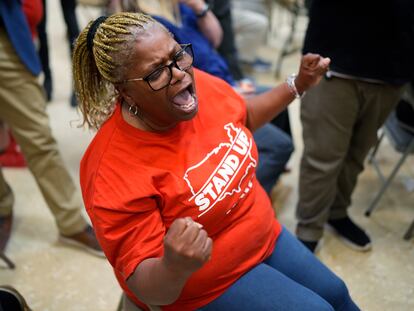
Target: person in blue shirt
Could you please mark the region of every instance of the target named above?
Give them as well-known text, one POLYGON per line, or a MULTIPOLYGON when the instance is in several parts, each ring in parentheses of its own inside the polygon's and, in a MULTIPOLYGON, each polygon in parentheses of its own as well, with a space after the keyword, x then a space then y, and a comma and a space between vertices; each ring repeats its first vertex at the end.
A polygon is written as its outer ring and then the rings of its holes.
MULTIPOLYGON (((154 16, 156 20, 163 24, 174 36, 175 39, 179 42, 187 42, 192 43, 193 49, 196 56, 194 66, 222 79, 229 83, 231 85, 235 86, 236 82, 230 72, 227 64, 225 61, 215 49, 216 48, 213 44, 200 30, 198 24, 199 19, 191 8, 184 4, 179 4, 182 26, 176 25, 164 18, 159 16, 154 16)), ((210 12, 214 21, 214 15, 210 12)), ((214 36, 220 36, 220 34, 214 34, 214 36)), ((202 17, 207 18, 208 16, 202 17)))

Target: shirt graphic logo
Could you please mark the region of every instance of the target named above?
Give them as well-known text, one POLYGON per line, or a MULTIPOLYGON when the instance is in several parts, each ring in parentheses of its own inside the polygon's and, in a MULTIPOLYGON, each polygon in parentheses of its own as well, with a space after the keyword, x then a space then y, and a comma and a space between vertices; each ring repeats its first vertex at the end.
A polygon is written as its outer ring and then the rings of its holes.
POLYGON ((235 193, 245 192, 239 197, 243 197, 250 189, 252 185, 251 180, 253 174, 253 170, 257 163, 251 154, 253 143, 251 138, 249 139, 245 132, 240 128, 236 128, 232 122, 223 126, 226 132, 230 142, 221 143, 204 157, 199 163, 187 169, 183 177, 191 191, 192 195, 189 201, 193 200, 201 213, 197 216, 200 217, 206 213, 227 196, 231 196, 235 193), (193 184, 203 184, 199 182, 195 183, 194 180, 206 180, 200 189, 194 189, 193 184), (215 167, 207 169, 209 160, 219 164, 215 167), (248 180, 247 186, 245 182, 243 190, 243 181, 248 180))

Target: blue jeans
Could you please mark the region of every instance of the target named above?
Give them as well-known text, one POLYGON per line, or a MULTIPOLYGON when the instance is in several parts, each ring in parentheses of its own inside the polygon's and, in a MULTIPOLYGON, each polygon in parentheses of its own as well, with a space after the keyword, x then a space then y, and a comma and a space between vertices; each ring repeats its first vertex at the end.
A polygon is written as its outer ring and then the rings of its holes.
POLYGON ((277 243, 275 249, 269 258, 249 271, 238 280, 219 297, 204 307, 199 311, 249 311, 254 310, 273 311, 315 311, 334 310, 349 311, 360 310, 352 300, 343 281, 332 272, 292 235, 284 227, 277 243))
POLYGON ((269 195, 276 182, 283 171, 293 151, 293 145, 291 137, 277 127, 269 123, 256 130, 253 135, 259 152, 259 164, 256 171, 256 175, 258 180, 269 195))

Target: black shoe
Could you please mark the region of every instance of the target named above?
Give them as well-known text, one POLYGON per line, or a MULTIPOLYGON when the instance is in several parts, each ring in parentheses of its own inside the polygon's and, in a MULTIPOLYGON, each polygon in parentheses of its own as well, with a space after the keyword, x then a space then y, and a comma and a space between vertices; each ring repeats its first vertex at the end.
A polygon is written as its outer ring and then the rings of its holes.
POLYGON ((318 241, 306 241, 299 239, 300 242, 313 253, 315 253, 315 250, 318 244, 318 241))
POLYGON ((70 235, 59 235, 59 239, 62 243, 80 248, 85 250, 99 257, 105 257, 105 256, 98 242, 92 227, 88 225, 83 231, 76 234, 70 235))
POLYGON ((332 220, 328 220, 328 227, 333 230, 334 233, 347 245, 351 248, 358 251, 369 251, 372 247, 370 237, 358 226, 348 217, 332 220))

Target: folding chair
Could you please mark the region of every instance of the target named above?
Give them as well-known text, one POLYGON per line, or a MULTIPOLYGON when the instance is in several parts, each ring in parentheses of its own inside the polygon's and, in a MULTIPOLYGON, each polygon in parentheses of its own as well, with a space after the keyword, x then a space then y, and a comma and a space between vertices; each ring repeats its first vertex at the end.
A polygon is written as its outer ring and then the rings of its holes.
MULTIPOLYGON (((414 129, 410 130, 401 127, 394 111, 393 111, 383 126, 383 131, 378 142, 369 157, 369 162, 373 165, 381 180, 382 185, 372 202, 364 214, 369 217, 376 206, 396 175, 409 154, 414 153, 414 129), (388 177, 384 176, 375 157, 376 154, 384 136, 387 136, 393 146, 401 155, 401 156, 388 177)), ((405 234, 403 238, 407 240, 411 238, 414 232, 414 220, 405 234)))

